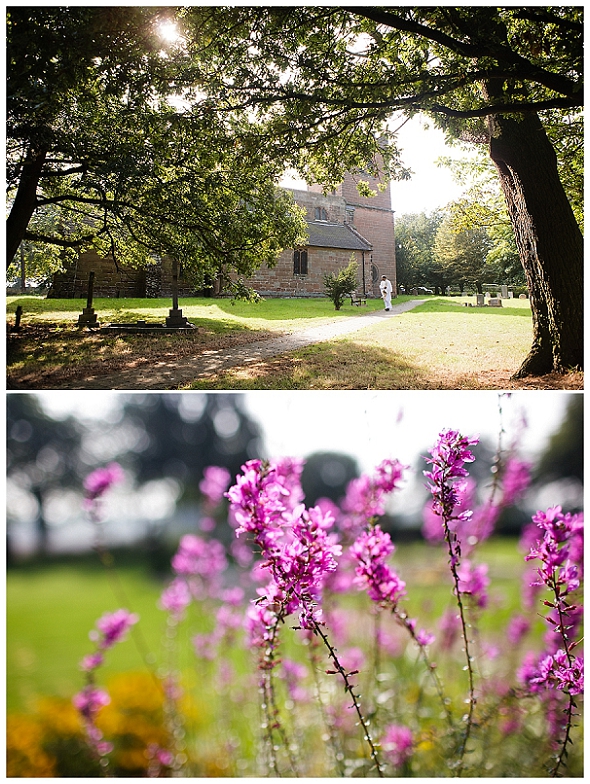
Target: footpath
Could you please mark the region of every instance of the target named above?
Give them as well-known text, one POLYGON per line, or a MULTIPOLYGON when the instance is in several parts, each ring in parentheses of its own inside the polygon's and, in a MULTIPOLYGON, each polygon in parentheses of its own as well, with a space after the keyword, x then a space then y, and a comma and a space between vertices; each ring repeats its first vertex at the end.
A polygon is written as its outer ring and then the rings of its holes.
POLYGON ((389 313, 384 310, 356 315, 304 330, 249 343, 238 347, 204 351, 193 356, 154 365, 126 370, 103 376, 98 376, 62 385, 61 389, 158 390, 171 390, 197 379, 216 374, 230 368, 244 366, 297 349, 329 340, 361 330, 412 309, 425 300, 412 300, 404 303, 394 304, 389 313))

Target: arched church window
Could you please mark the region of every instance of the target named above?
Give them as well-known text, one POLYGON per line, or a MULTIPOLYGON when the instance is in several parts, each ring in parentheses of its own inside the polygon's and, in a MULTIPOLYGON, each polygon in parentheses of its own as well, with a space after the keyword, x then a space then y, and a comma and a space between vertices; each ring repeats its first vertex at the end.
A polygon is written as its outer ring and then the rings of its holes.
POLYGON ((293 257, 293 275, 308 275, 308 254, 307 249, 295 249, 293 257))

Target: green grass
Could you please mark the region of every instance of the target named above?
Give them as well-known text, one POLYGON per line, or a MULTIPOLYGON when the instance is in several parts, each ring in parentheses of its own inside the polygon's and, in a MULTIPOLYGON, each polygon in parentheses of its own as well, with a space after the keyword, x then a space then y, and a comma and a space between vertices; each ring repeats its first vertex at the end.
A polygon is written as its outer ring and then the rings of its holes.
MULTIPOLYGON (((118 334, 80 330, 75 326, 84 300, 45 300, 34 297, 10 297, 7 304, 10 323, 17 304, 24 306, 23 330, 10 334, 7 350, 7 367, 10 384, 21 389, 56 388, 81 382, 89 388, 103 376, 112 376, 112 388, 117 388, 117 372, 161 365, 167 369, 163 389, 513 389, 528 388, 583 389, 583 373, 575 373, 515 381, 511 378, 526 357, 532 342, 532 323, 529 300, 508 299, 502 308, 464 307, 475 303, 475 297, 431 297, 414 309, 342 337, 193 380, 185 370, 174 377, 175 362, 188 358, 197 366, 201 353, 235 348, 279 334, 294 333, 346 317, 381 309, 381 300, 368 300, 366 309, 345 304, 340 312, 326 299, 271 299, 258 303, 202 298, 182 300, 182 311, 198 329, 180 334, 118 334)), ((97 299, 94 305, 102 323, 144 320, 162 324, 170 307, 170 300, 97 299)), ((413 298, 406 296, 397 298, 398 304, 413 298)))
MULTIPOLYGON (((98 566, 60 564, 31 568, 10 569, 7 576, 7 707, 9 711, 32 710, 38 695, 69 697, 82 686, 83 680, 77 664, 93 647, 87 635, 100 615, 126 605, 115 593, 107 573, 98 566)), ((420 544, 399 544, 394 558, 395 564, 408 584, 408 610, 412 615, 433 619, 439 616, 451 598, 443 560, 427 546, 420 544)), ((490 571, 494 579, 494 592, 501 600, 495 612, 484 617, 484 629, 491 634, 499 634, 511 612, 518 607, 520 587, 518 579, 521 559, 512 540, 499 540, 482 548, 482 559, 490 563, 490 571)), ((156 606, 162 586, 138 566, 124 566, 117 570, 126 595, 128 608, 140 615, 139 629, 147 647, 159 660, 164 629, 164 614, 156 606)), ((141 670, 144 666, 141 652, 131 638, 108 653, 104 677, 120 672, 141 670)), ((185 639, 183 666, 188 672, 193 670, 193 659, 188 638, 197 631, 209 631, 213 620, 196 611, 183 632, 185 639)), ((249 658, 236 649, 234 666, 245 672, 250 666, 249 658)), ((354 596, 349 602, 352 609, 358 605, 362 598, 354 596)))
POLYGON ((194 382, 187 388, 194 389, 423 389, 433 388, 468 389, 507 387, 510 376, 516 371, 530 348, 533 336, 529 300, 510 300, 508 305, 501 308, 472 308, 463 306, 474 298, 449 298, 434 297, 403 315, 389 319, 350 335, 297 350, 273 359, 226 371, 216 376, 194 382))
MULTIPOLYGON (((122 605, 114 596, 104 573, 91 566, 63 564, 9 570, 7 578, 7 704, 9 717, 27 710, 37 722, 41 714, 35 712, 36 697, 55 696, 68 701, 84 682, 77 662, 93 649, 87 633, 103 613, 122 605)), ((542 715, 536 700, 506 695, 506 716, 494 695, 497 684, 512 685, 524 650, 541 649, 545 623, 533 612, 534 630, 523 648, 511 650, 506 641, 506 623, 520 607, 522 558, 514 540, 497 539, 480 546, 475 561, 489 564, 489 606, 478 618, 470 615, 476 684, 482 687, 466 776, 544 776, 551 753, 544 734, 542 715), (507 736, 498 730, 503 720, 519 707, 519 698, 526 717, 521 729, 507 736), (498 659, 482 654, 482 646, 498 646, 498 659)), ((230 642, 212 662, 195 658, 190 641, 194 634, 213 630, 213 615, 200 607, 181 626, 174 666, 183 672, 185 722, 183 733, 192 762, 183 774, 191 777, 260 776, 260 726, 263 719, 251 651, 230 642), (236 674, 228 681, 221 673, 228 663, 236 674)), ((377 670, 373 670, 374 609, 366 595, 353 591, 335 597, 348 630, 347 640, 336 640, 341 657, 349 647, 362 648, 366 657, 355 680, 365 710, 377 698, 380 708, 372 717, 371 728, 378 738, 387 722, 412 726, 417 744, 411 770, 415 777, 452 776, 447 767, 452 741, 441 714, 438 696, 414 647, 389 613, 380 614, 379 627, 399 648, 381 652, 377 670)), ((420 627, 439 634, 438 620, 446 609, 456 614, 444 546, 433 548, 421 543, 399 543, 391 563, 408 585, 403 607, 420 627)), ((286 733, 298 743, 302 776, 335 776, 321 715, 313 702, 292 703, 276 678, 277 704, 286 733)), ((342 723, 347 756, 357 775, 367 775, 361 759, 367 753, 348 713, 336 677, 321 672, 330 665, 324 651, 290 631, 291 618, 281 630, 281 657, 308 663, 313 654, 325 704, 333 704, 342 723)), ((141 567, 126 565, 119 572, 132 609, 141 615, 140 628, 149 647, 159 654, 167 637, 162 613, 155 607, 161 586, 147 577, 141 567)), ((430 651, 456 723, 464 710, 467 682, 460 639, 450 653, 441 651, 436 641, 430 651)), ((98 684, 113 689, 113 704, 117 693, 113 676, 142 671, 142 658, 130 638, 107 653, 107 665, 98 672, 98 684)), ((576 720, 567 775, 582 776, 582 721, 576 720)), ((120 702, 121 728, 134 721, 141 732, 142 713, 133 714, 120 702)), ((133 705, 142 705, 142 696, 127 678, 124 683, 133 705)), ((276 747, 281 771, 291 770, 282 744, 276 747)), ((129 726, 126 736, 130 743, 138 743, 129 726)), ((157 656, 156 665, 168 662, 168 655, 157 656)), ((313 690, 312 678, 306 678, 306 688, 313 690)), ((59 752, 70 761, 68 747, 59 752)), ((106 736, 115 739, 113 724, 106 736)), ((12 757, 18 754, 13 740, 12 757)))
MULTIPOLYGON (((349 316, 382 308, 381 299, 368 300, 365 307, 351 306, 348 299, 340 311, 335 311, 333 304, 326 298, 299 298, 285 299, 273 298, 254 303, 237 300, 202 298, 180 299, 179 306, 185 315, 197 326, 217 326, 218 332, 237 326, 242 328, 283 330, 291 326, 304 329, 324 320, 349 316)), ((171 307, 171 299, 94 298, 93 306, 101 322, 125 322, 143 319, 157 323, 163 321, 171 307)), ((27 320, 34 323, 46 321, 64 325, 77 322, 78 316, 86 305, 86 300, 78 299, 62 300, 33 297, 7 296, 7 314, 13 314, 19 304, 23 309, 23 324, 27 320)), ((406 301, 412 297, 400 297, 397 301, 406 301)))
MULTIPOLYGON (((9 711, 31 709, 38 695, 69 697, 83 685, 82 673, 78 669, 78 661, 93 649, 88 634, 100 616, 121 606, 105 572, 99 569, 63 565, 36 569, 10 570, 7 579, 7 707, 9 711)), ((157 650, 161 641, 163 614, 155 608, 160 586, 138 568, 126 568, 120 572, 125 591, 132 609, 140 615, 142 633, 150 649, 157 650)), ((131 640, 109 652, 105 673, 143 669, 143 658, 131 640)))

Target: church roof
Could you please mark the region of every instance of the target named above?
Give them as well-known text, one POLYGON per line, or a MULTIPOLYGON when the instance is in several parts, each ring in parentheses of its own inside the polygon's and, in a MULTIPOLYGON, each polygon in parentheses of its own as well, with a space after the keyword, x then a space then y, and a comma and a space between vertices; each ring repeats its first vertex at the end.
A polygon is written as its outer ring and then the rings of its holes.
POLYGON ((367 251, 372 250, 372 245, 355 230, 346 224, 331 223, 323 221, 308 222, 309 237, 306 244, 310 246, 323 247, 367 251))

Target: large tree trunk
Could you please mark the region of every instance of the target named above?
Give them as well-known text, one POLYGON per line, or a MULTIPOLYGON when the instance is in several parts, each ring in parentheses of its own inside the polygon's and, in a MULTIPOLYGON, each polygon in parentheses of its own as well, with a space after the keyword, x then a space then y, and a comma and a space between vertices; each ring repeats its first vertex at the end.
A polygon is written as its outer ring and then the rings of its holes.
POLYGON ((488 118, 490 137, 490 155, 498 170, 530 294, 533 323, 533 346, 514 378, 583 368, 583 238, 559 177, 556 154, 537 115, 528 114, 522 117, 495 115, 488 118))
POLYGON ((42 170, 47 156, 47 150, 43 148, 35 151, 30 151, 24 162, 17 192, 6 224, 7 242, 7 270, 12 262, 25 235, 27 227, 36 207, 37 197, 37 189, 42 170))

